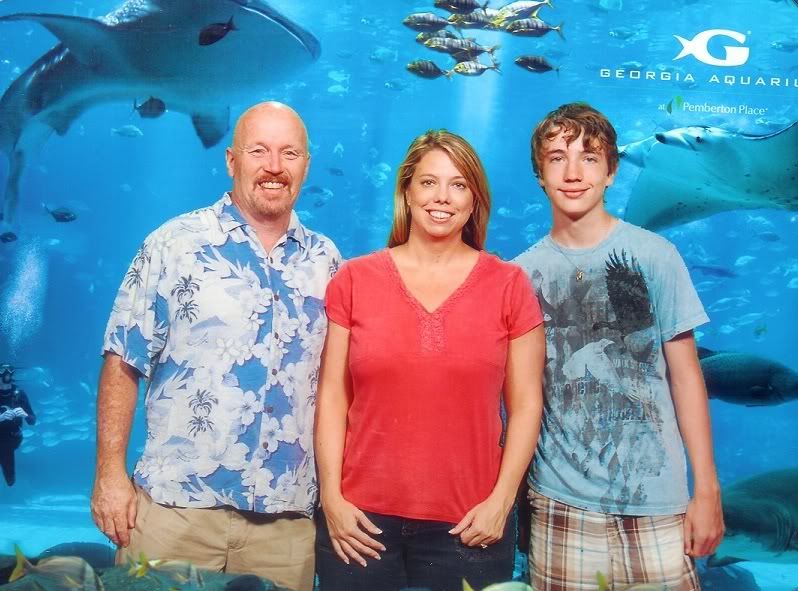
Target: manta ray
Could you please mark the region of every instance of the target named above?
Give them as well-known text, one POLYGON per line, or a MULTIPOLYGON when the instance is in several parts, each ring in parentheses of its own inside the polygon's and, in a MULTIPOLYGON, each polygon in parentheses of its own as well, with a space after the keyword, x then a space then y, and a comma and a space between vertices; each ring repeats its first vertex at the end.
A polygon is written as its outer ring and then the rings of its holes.
POLYGON ((788 127, 768 135, 748 135, 711 127, 684 127, 665 132, 621 148, 621 158, 642 168, 626 207, 625 220, 652 230, 659 230, 706 217, 723 211, 766 208, 797 211, 798 204, 798 121, 788 127))
POLYGON ((798 469, 787 469, 760 474, 722 489, 722 505, 726 531, 723 541, 709 561, 709 566, 721 566, 741 561, 775 562, 780 563, 798 563, 798 469))
POLYGON ((315 37, 261 0, 129 0, 100 19, 54 14, 22 13, 0 16, 0 27, 19 20, 38 22, 58 38, 59 43, 39 58, 7 88, 0 101, 0 148, 9 158, 9 172, 4 195, 5 220, 12 220, 19 194, 20 179, 27 162, 53 132, 63 136, 78 117, 92 106, 111 101, 128 101, 154 96, 170 110, 188 114, 204 147, 216 145, 229 130, 229 105, 239 102, 250 104, 260 92, 319 58, 321 46, 315 37), (232 22, 230 32, 210 45, 200 45, 200 33, 217 24, 232 22))

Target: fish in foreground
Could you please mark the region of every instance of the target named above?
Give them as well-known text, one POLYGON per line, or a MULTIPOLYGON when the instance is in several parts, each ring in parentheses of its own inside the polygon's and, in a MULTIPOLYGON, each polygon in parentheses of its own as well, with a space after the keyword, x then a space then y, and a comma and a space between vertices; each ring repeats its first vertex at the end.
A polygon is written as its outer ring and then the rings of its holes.
POLYGON ((204 586, 204 581, 199 571, 194 565, 187 561, 166 559, 158 559, 150 560, 146 558, 145 554, 141 551, 138 560, 130 559, 128 573, 132 577, 140 578, 147 576, 154 576, 160 579, 164 578, 182 585, 189 585, 199 589, 204 586))
POLYGON ((409 15, 403 20, 403 24, 408 27, 415 30, 429 32, 442 30, 450 24, 447 20, 431 12, 427 12, 423 13, 414 13, 409 15))
POLYGON ((473 61, 466 61, 464 62, 460 62, 455 65, 453 69, 458 74, 469 76, 479 76, 488 70, 494 70, 498 73, 500 73, 499 64, 495 63, 489 66, 473 61))
POLYGON ((62 207, 52 210, 46 205, 47 204, 42 203, 43 208, 51 215, 56 222, 64 223, 73 221, 77 219, 77 215, 69 209, 62 207))
POLYGON ((0 242, 7 243, 13 242, 17 240, 17 236, 14 232, 8 231, 1 234, 0 235, 0 242))
POLYGON ((216 43, 222 39, 231 31, 237 30, 233 22, 233 17, 232 17, 225 23, 221 22, 217 23, 213 23, 203 28, 199 34, 199 45, 206 46, 216 43))
POLYGON ((495 30, 501 28, 494 24, 494 19, 484 9, 467 14, 452 14, 447 19, 451 24, 459 29, 466 28, 476 29, 495 30))
POLYGON ((499 9, 498 13, 493 20, 494 25, 498 27, 502 27, 509 21, 527 18, 536 18, 540 10, 544 5, 553 8, 551 0, 537 1, 520 0, 509 4, 499 9))
POLYGON ((471 40, 463 39, 431 38, 424 42, 425 46, 435 51, 446 53, 453 55, 468 55, 474 58, 483 53, 487 53, 492 56, 496 50, 500 47, 499 45, 491 46, 482 46, 471 40))
POLYGON ((26 559, 19 546, 15 546, 15 553, 18 560, 8 582, 13 582, 24 577, 31 579, 31 587, 42 591, 57 590, 88 591, 104 591, 102 582, 90 565, 82 558, 55 556, 42 559, 35 565, 26 559))
POLYGON ((427 60, 416 60, 406 65, 407 70, 420 77, 428 79, 435 79, 444 76, 450 79, 454 71, 448 70, 441 70, 434 62, 427 60))
POLYGON ((510 33, 517 36, 540 37, 551 31, 555 31, 564 41, 564 36, 562 32, 563 23, 553 27, 547 23, 537 18, 530 18, 511 22, 506 26, 505 30, 510 33))
POLYGON ((520 56, 514 60, 514 63, 530 72, 537 73, 544 73, 550 71, 554 71, 559 72, 560 67, 554 67, 544 56, 523 55, 525 56, 520 56))
POLYGON ((166 106, 163 100, 151 96, 151 97, 139 105, 135 99, 133 108, 137 111, 142 118, 156 118, 161 116, 166 110, 166 106))
POLYGON ((435 0, 434 4, 435 7, 443 9, 453 13, 462 14, 469 14, 478 9, 484 10, 487 6, 490 0, 486 1, 483 5, 479 3, 475 0, 435 0))

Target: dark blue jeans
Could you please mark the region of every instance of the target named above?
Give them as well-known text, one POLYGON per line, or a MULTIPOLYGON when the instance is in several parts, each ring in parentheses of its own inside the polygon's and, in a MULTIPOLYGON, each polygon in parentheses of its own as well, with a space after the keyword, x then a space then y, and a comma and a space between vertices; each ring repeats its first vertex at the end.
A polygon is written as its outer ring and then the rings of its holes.
POLYGON ((352 560, 348 565, 341 560, 333 549, 323 512, 318 511, 317 518, 316 563, 321 591, 397 591, 407 588, 424 588, 433 591, 462 591, 462 579, 466 579, 473 589, 478 590, 490 584, 511 580, 514 566, 515 516, 510 514, 502 540, 485 548, 464 546, 458 537, 447 533, 455 524, 435 521, 411 519, 366 512, 367 516, 383 533, 374 537, 380 540, 386 548, 379 561, 366 556, 367 566, 363 567, 352 560))

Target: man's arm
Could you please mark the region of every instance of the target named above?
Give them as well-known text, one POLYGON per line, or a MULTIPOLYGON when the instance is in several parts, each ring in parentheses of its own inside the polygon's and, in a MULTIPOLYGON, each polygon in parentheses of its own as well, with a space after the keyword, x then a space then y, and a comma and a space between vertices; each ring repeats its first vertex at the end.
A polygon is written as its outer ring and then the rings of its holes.
POLYGON ((126 453, 137 399, 139 374, 137 370, 126 363, 116 354, 106 353, 100 377, 97 407, 97 456, 95 482, 91 502, 92 516, 97 526, 118 546, 125 547, 129 544, 129 529, 134 528, 136 515, 136 494, 126 471, 126 453))
POLYGON ((693 497, 688 506, 685 521, 685 554, 696 557, 712 553, 721 541, 724 531, 719 486, 714 462, 710 421, 706 389, 697 355, 695 341, 691 330, 664 343, 664 351, 670 376, 671 391, 679 426, 690 461, 694 478, 693 497))

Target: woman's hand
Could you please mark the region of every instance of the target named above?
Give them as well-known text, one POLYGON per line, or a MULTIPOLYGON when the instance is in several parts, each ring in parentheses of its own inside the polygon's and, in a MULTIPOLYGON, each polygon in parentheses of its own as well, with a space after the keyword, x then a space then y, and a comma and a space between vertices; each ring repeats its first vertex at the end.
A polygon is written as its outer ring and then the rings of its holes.
POLYGON ((336 553, 346 564, 350 564, 350 559, 354 560, 364 567, 367 565, 364 555, 380 561, 379 551, 385 551, 383 544, 371 537, 369 533, 377 535, 383 532, 375 526, 362 511, 342 497, 333 501, 322 503, 323 511, 327 524, 333 548, 336 553))
POLYGON ((491 496, 484 501, 473 507, 449 533, 453 535, 459 535, 462 543, 467 546, 487 546, 500 540, 503 536, 507 518, 514 499, 507 503, 495 497, 491 496))

